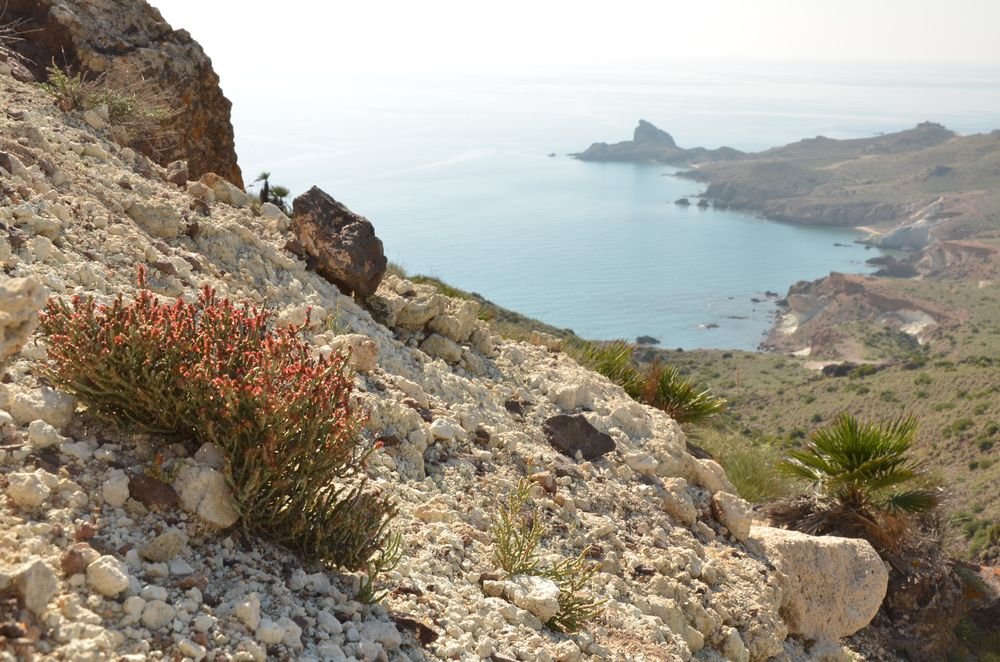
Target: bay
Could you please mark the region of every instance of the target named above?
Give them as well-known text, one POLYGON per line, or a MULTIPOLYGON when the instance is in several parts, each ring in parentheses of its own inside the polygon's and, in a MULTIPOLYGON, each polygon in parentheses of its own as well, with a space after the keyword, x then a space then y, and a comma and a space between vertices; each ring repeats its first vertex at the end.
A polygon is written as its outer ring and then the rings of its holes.
POLYGON ((845 138, 900 130, 930 118, 961 132, 987 131, 1000 125, 1000 81, 991 71, 969 72, 963 76, 926 70, 731 68, 675 71, 653 67, 564 72, 533 72, 510 76, 345 79, 296 92, 293 103, 281 105, 281 124, 276 127, 270 96, 259 90, 226 90, 232 96, 239 152, 248 180, 260 169, 297 194, 315 183, 374 224, 389 258, 415 273, 432 275, 512 309, 594 339, 657 337, 666 347, 755 349, 773 321, 774 301, 763 301, 767 290, 784 294, 793 282, 821 277, 832 271, 868 272, 863 260, 877 253, 853 243, 859 235, 851 229, 813 228, 772 222, 737 212, 675 206, 673 200, 698 194, 698 184, 671 176, 675 169, 652 165, 582 163, 566 156, 596 141, 626 140, 640 116, 671 132, 680 145, 756 150, 816 135, 845 138))

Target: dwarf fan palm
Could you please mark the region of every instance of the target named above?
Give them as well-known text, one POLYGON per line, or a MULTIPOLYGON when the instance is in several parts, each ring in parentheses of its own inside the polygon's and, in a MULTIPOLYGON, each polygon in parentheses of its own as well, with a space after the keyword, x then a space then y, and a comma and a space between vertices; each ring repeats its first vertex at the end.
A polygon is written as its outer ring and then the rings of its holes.
POLYGON ((940 502, 936 492, 926 489, 899 489, 921 476, 920 464, 906 457, 916 432, 916 421, 911 418, 902 418, 879 424, 861 421, 848 414, 842 414, 833 425, 814 433, 806 450, 789 452, 789 457, 777 466, 791 476, 809 481, 822 494, 834 498, 843 504, 874 508, 891 513, 920 513, 933 509, 940 502))

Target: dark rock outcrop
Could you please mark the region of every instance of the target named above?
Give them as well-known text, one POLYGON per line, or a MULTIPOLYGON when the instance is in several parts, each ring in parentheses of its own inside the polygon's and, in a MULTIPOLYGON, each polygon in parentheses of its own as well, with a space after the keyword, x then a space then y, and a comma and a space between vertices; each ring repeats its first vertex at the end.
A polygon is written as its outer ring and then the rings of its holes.
POLYGON ((559 415, 551 417, 545 421, 543 427, 550 444, 562 453, 574 459, 578 451, 584 460, 592 460, 600 457, 616 448, 614 440, 607 434, 599 431, 581 414, 559 415))
POLYGON ((289 248, 306 259, 312 268, 347 294, 363 298, 374 293, 383 277, 387 264, 381 240, 375 235, 374 228, 370 221, 354 213, 314 185, 305 193, 294 199, 291 229, 296 238, 289 248))
POLYGON ((9 44, 21 54, 37 79, 44 80, 46 67, 53 62, 93 76, 105 73, 110 79, 139 80, 169 107, 171 114, 165 121, 167 130, 176 139, 159 146, 156 154, 146 154, 163 164, 180 159, 186 160, 193 178, 207 172, 216 172, 242 189, 242 176, 236 157, 233 130, 230 119, 231 103, 223 94, 209 58, 187 31, 173 29, 157 10, 142 0, 7 0, 4 21, 19 21, 18 32, 20 39, 9 44))

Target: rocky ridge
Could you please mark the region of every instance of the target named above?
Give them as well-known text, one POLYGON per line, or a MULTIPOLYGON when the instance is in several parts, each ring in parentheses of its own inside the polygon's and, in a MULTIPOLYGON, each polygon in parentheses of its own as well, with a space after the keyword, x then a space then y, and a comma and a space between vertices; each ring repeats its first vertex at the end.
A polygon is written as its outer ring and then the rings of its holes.
POLYGON ((145 157, 109 141, 75 114, 64 115, 39 90, 0 76, 0 133, 6 137, 0 181, 0 258, 6 277, 0 300, 2 352, 13 357, 0 390, 0 622, 0 654, 11 659, 34 652, 44 659, 387 659, 844 660, 854 656, 836 641, 870 621, 885 591, 886 569, 866 544, 757 527, 717 463, 688 454, 683 433, 666 415, 634 402, 618 387, 555 351, 498 339, 476 316, 476 305, 388 276, 369 300, 374 317, 287 250, 289 219, 280 213, 257 213, 236 186, 211 176, 179 187, 145 157), (397 500, 405 551, 400 564, 382 579, 390 595, 371 609, 353 599, 360 578, 304 564, 276 546, 239 537, 214 447, 190 455, 179 445, 156 447, 152 438, 97 426, 64 394, 49 389, 34 376, 45 346, 27 338, 42 286, 56 297, 132 295, 137 265, 147 267, 150 286, 162 296, 191 298, 205 284, 222 295, 275 307, 279 323, 302 323, 311 309, 309 336, 318 353, 351 346, 359 395, 372 414, 367 433, 380 441, 368 464, 373 484, 397 500), (588 549, 601 569, 590 591, 607 602, 606 612, 577 635, 558 634, 542 626, 552 604, 549 587, 501 579, 492 560, 490 524, 498 500, 524 475, 539 482, 534 499, 548 531, 543 544, 547 558, 567 557, 588 549), (559 415, 577 415, 613 441, 613 448, 588 461, 549 444, 545 423, 559 415))

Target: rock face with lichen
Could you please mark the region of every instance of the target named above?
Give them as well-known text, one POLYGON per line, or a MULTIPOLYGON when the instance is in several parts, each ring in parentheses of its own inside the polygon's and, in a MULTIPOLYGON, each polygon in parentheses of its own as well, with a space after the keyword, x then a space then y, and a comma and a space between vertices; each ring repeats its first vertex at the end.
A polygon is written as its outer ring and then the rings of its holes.
POLYGON ((236 159, 233 129, 230 119, 231 103, 223 94, 209 58, 187 31, 173 29, 157 10, 142 0, 7 0, 4 21, 23 21, 18 30, 21 40, 10 43, 27 59, 29 68, 40 81, 53 61, 77 71, 141 78, 161 96, 172 114, 165 122, 175 138, 162 152, 152 156, 163 164, 179 159, 186 159, 192 178, 212 170, 242 188, 242 175, 236 159))

